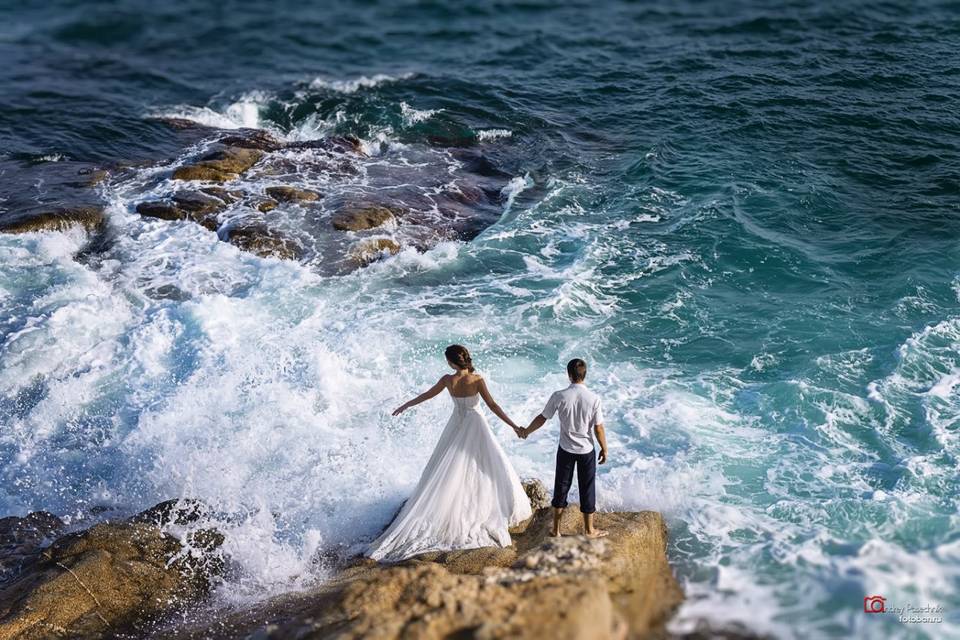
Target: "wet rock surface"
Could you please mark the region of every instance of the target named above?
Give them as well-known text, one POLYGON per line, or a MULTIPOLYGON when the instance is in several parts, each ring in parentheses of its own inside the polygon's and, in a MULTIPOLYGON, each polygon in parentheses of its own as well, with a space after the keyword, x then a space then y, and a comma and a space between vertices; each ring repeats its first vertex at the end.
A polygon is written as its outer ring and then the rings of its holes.
POLYGON ((296 260, 302 253, 302 247, 294 240, 286 236, 281 232, 259 222, 248 222, 235 225, 226 230, 224 234, 227 241, 243 250, 265 258, 276 258, 288 260, 296 260))
POLYGON ((102 207, 96 206, 79 206, 77 207, 63 207, 24 214, 0 223, 0 232, 7 233, 22 233, 52 231, 64 231, 74 227, 81 227, 91 232, 105 223, 104 211, 102 207))
POLYGON ((386 207, 372 204, 347 205, 332 216, 331 223, 334 229, 341 231, 360 231, 377 228, 397 221, 393 211, 386 207))
POLYGON ((268 187, 265 191, 266 195, 278 202, 306 202, 318 200, 321 196, 319 193, 306 189, 302 189, 290 186, 278 186, 274 187, 268 187))
MULTIPOLYGON (((53 175, 76 196, 75 203, 56 203, 41 211, 34 202, 0 214, 0 232, 61 231, 76 227, 98 231, 76 259, 108 253, 118 234, 138 232, 124 229, 124 218, 106 234, 104 201, 156 220, 191 222, 217 234, 218 238, 256 255, 297 261, 323 275, 341 275, 399 253, 404 247, 425 252, 440 242, 471 239, 502 214, 502 190, 511 177, 496 168, 496 163, 479 150, 462 147, 439 150, 429 145, 402 145, 395 148, 386 143, 366 141, 349 134, 333 134, 311 140, 285 140, 278 133, 256 129, 223 130, 187 120, 161 119, 187 147, 184 160, 148 160, 100 165, 58 162, 43 168, 44 181, 53 175)), ((143 291, 151 297, 166 298, 165 283, 148 283, 143 291)))
MULTIPOLYGON (((14 538, 32 548, 16 570, 5 574, 0 582, 0 640, 119 637, 123 635, 142 636, 151 622, 200 599, 209 591, 211 583, 223 570, 223 560, 218 551, 224 538, 217 530, 197 528, 186 535, 185 542, 192 549, 188 553, 183 543, 163 529, 170 525, 197 523, 203 508, 199 503, 170 501, 127 520, 102 523, 85 530, 61 536, 44 548, 42 541, 63 530, 63 524, 50 514, 35 513, 25 517, 0 521, 0 535, 4 541, 14 538)), ((0 549, 0 561, 5 562, 17 554, 6 543, 0 549)))
POLYGON ((208 153, 195 163, 186 165, 174 170, 172 177, 177 180, 194 181, 228 182, 237 179, 239 175, 252 167, 265 154, 260 149, 234 146, 224 146, 208 153))

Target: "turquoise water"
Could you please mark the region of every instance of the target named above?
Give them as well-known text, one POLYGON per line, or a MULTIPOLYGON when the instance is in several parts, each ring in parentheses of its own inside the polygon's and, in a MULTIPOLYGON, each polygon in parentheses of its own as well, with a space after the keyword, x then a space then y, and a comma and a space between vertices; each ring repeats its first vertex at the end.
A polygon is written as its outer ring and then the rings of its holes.
MULTIPOLYGON (((573 355, 590 361, 590 386, 604 398, 612 457, 600 476, 600 508, 662 510, 671 528, 670 559, 689 597, 671 626, 678 634, 705 620, 715 627, 737 624, 779 637, 940 638, 960 635, 960 525, 957 464, 960 444, 960 115, 960 15, 955 4, 789 4, 775 9, 750 3, 657 6, 528 3, 451 9, 438 4, 365 4, 310 8, 287 2, 240 9, 195 2, 119 3, 93 8, 62 1, 2 11, 0 81, 0 217, 43 203, 101 199, 108 204, 113 242, 93 259, 72 259, 87 240, 76 233, 0 238, 0 513, 47 509, 81 519, 93 505, 130 511, 173 496, 197 496, 217 506, 237 566, 219 595, 226 600, 254 598, 324 579, 326 552, 352 553, 381 528, 415 483, 450 409, 441 399, 393 420, 388 410, 444 373, 441 348, 452 341, 468 345, 502 405, 519 421, 536 415, 573 355), (292 140, 352 132, 373 154, 348 185, 322 183, 323 189, 389 189, 390 181, 422 184, 460 177, 456 149, 479 157, 503 185, 495 223, 471 240, 444 240, 426 252, 411 250, 350 275, 330 277, 312 263, 284 263, 241 254, 198 226, 144 221, 132 209, 145 195, 163 189, 165 165, 197 144, 153 118, 162 114, 224 127, 260 127, 292 140), (908 624, 862 611, 864 596, 886 596, 887 606, 942 605, 942 624, 908 624), (93 192, 75 185, 78 169, 132 163, 93 192), (149 291, 172 282, 187 299, 156 299, 149 291)), ((497 424, 494 428, 522 476, 551 478, 556 426, 522 443, 497 424)))

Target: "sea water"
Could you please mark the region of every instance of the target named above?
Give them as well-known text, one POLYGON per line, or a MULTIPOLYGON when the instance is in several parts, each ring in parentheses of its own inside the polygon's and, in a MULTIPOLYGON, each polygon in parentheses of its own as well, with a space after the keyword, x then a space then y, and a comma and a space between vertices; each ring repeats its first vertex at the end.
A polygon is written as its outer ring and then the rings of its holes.
MULTIPOLYGON (((188 0, 96 6, 61 0, 28 7, 6 3, 0 23, 0 217, 30 206, 92 197, 75 184, 78 168, 124 165, 93 194, 107 204, 111 243, 91 257, 82 232, 0 236, 0 515, 47 509, 80 526, 97 506, 123 515, 172 497, 200 498, 212 507, 234 565, 216 597, 237 604, 323 581, 331 556, 355 554, 383 527, 415 484, 451 409, 441 397, 393 419, 390 411, 444 374, 443 346, 465 343, 501 405, 520 423, 538 414, 551 391, 565 385, 564 363, 575 355, 589 361, 588 385, 603 398, 611 456, 598 477, 601 510, 660 510, 671 529, 668 556, 688 596, 670 628, 737 624, 779 637, 940 638, 960 633, 960 479, 960 116, 960 13, 949 3, 700 4, 486 3, 456 10, 436 3, 373 3, 309 7, 287 1, 240 8, 188 0), (144 219, 133 212, 138 201, 167 189, 170 164, 202 147, 203 139, 186 142, 157 118, 178 117, 221 128, 258 127, 290 141, 348 133, 359 136, 369 156, 351 177, 308 186, 323 189, 391 189, 391 181, 427 191, 460 177, 452 149, 466 146, 493 161, 504 178, 495 221, 473 240, 444 239, 346 275, 326 276, 316 263, 266 260, 241 252, 197 225, 144 219), (864 611, 864 596, 885 596, 888 607, 943 606, 943 622, 910 624, 864 611)), ((552 480, 556 425, 522 442, 491 416, 493 429, 521 476, 552 480)), ((281 209, 278 219, 295 231, 304 219, 281 209)))

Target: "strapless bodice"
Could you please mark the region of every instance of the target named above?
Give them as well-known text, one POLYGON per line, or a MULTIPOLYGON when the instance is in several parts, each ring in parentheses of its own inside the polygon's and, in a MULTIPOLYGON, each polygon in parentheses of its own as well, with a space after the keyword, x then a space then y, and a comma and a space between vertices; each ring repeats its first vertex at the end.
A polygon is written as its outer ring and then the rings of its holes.
POLYGON ((480 394, 472 394, 474 395, 459 397, 450 395, 453 400, 456 411, 461 413, 466 411, 477 410, 480 404, 480 394))

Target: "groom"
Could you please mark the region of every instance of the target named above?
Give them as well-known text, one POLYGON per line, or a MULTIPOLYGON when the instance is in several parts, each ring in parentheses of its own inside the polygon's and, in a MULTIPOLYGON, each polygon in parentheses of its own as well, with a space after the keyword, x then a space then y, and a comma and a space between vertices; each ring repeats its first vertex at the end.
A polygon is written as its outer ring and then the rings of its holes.
POLYGON ((607 461, 607 448, 600 399, 584 385, 587 369, 586 364, 582 359, 576 358, 567 363, 567 373, 571 384, 568 388, 553 392, 541 414, 534 418, 526 429, 520 429, 517 435, 525 439, 556 414, 560 414, 560 437, 558 450, 554 492, 552 503, 554 510, 552 536, 559 537, 561 519, 576 467, 579 492, 586 536, 592 538, 605 537, 607 532, 593 527, 593 515, 595 511, 595 482, 597 461, 593 439, 593 432, 600 446, 599 465, 607 461))

